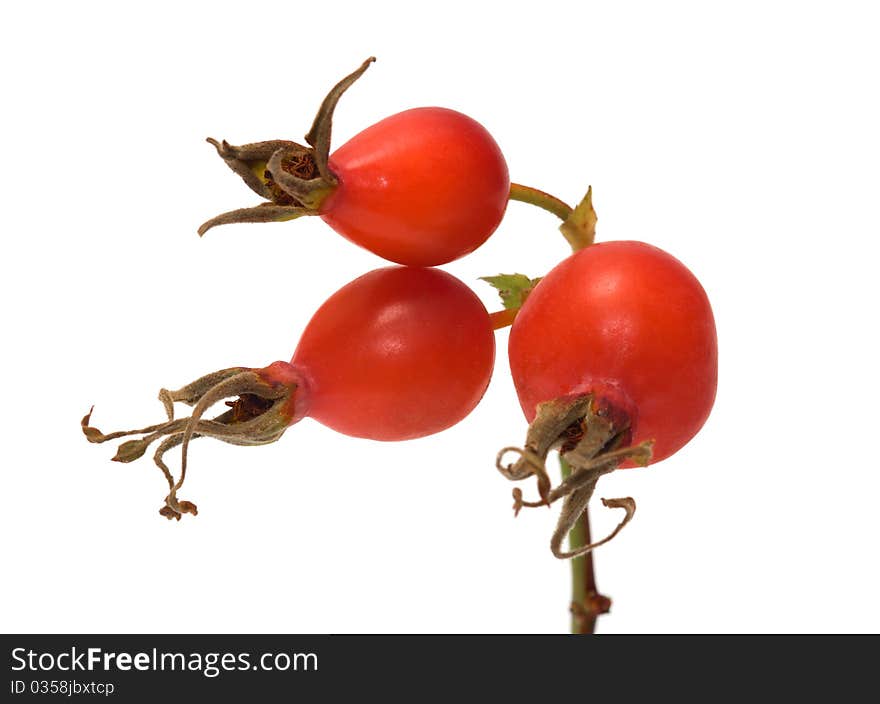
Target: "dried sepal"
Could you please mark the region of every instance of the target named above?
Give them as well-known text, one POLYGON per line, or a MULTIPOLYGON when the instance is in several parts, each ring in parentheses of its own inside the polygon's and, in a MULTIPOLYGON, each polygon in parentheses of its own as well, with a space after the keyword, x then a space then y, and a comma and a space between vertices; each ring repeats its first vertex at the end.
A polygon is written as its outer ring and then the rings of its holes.
POLYGON ((94 404, 87 413, 83 417, 81 420, 81 427, 84 434, 89 441, 89 442, 98 443, 103 441, 104 434, 98 429, 90 425, 92 415, 94 411, 94 404))
POLYGON ((308 147, 289 140, 272 140, 234 146, 225 140, 208 139, 228 166, 243 179, 249 188, 267 201, 252 207, 235 209, 218 215, 202 224, 198 229, 199 235, 203 235, 210 229, 220 225, 242 223, 281 222, 318 214, 321 203, 337 186, 338 180, 329 167, 329 159, 333 112, 341 96, 366 70, 376 58, 370 57, 356 70, 334 86, 325 98, 306 137, 308 147))
POLYGON ((285 149, 279 149, 270 158, 267 164, 266 169, 273 183, 292 199, 294 204, 301 204, 304 214, 315 214, 321 202, 333 189, 335 182, 331 183, 323 176, 304 178, 297 174, 295 170, 287 166, 292 163, 300 156, 296 153, 285 149))
POLYGON ((583 465, 572 465, 567 455, 560 455, 572 468, 571 474, 562 481, 547 494, 546 500, 534 501, 525 501, 522 492, 518 487, 513 489, 515 502, 514 507, 516 514, 522 507, 538 507, 552 504, 601 477, 614 471, 625 461, 631 461, 640 466, 645 466, 650 460, 653 445, 653 441, 646 441, 636 446, 622 448, 608 452, 604 452, 583 465))
POLYGON ((370 57, 364 61, 360 67, 337 83, 323 100, 311 128, 305 137, 306 142, 315 149, 315 159, 320 175, 330 184, 334 186, 337 182, 336 177, 330 172, 328 164, 332 132, 332 118, 339 100, 348 89, 369 67, 377 58, 370 57))
POLYGON ((117 462, 126 463, 131 462, 141 457, 145 453, 149 446, 149 442, 143 439, 138 439, 125 442, 118 446, 117 451, 112 460, 117 462))
POLYGON ((551 551, 559 559, 569 559, 580 556, 613 539, 631 519, 636 505, 632 498, 607 500, 606 506, 625 509, 626 516, 611 534, 600 541, 568 551, 562 550, 562 543, 586 509, 600 478, 614 471, 627 461, 643 466, 649 464, 654 441, 646 441, 634 446, 628 445, 631 437, 629 419, 627 414, 603 400, 589 395, 559 399, 539 405, 535 417, 529 428, 525 448, 504 448, 496 460, 496 467, 510 480, 521 480, 533 474, 538 476, 539 501, 526 501, 520 488, 514 488, 513 493, 515 516, 525 507, 540 507, 563 499, 563 507, 551 540, 551 551), (551 449, 558 449, 561 458, 572 470, 556 487, 549 487, 549 476, 546 470, 546 457, 551 449), (509 465, 502 465, 503 454, 515 450, 519 455, 517 461, 509 465))
MULTIPOLYGON (((298 384, 280 380, 267 373, 274 365, 261 369, 237 367, 220 370, 204 376, 177 390, 161 389, 159 396, 168 417, 166 422, 134 430, 105 433, 90 425, 92 410, 82 418, 81 425, 84 434, 90 442, 100 443, 126 436, 139 435, 143 437, 121 443, 113 460, 126 463, 139 459, 153 442, 162 439, 154 455, 154 461, 165 477, 170 489, 160 514, 167 517, 179 519, 183 513, 198 513, 194 503, 177 499, 177 493, 185 481, 189 442, 200 437, 211 437, 235 445, 255 445, 271 443, 278 439, 290 425, 301 417, 303 412, 294 402, 298 384), (178 445, 182 446, 180 477, 176 480, 164 460, 165 453, 178 445), (231 408, 211 419, 201 418, 210 407, 230 397, 236 398, 231 408), (177 401, 194 407, 190 417, 174 419, 173 406, 177 401)), ((278 361, 275 365, 286 365, 278 361)))
POLYGON ((272 199, 272 193, 265 173, 268 161, 274 153, 280 150, 297 148, 301 150, 308 149, 289 140, 273 140, 237 146, 230 145, 226 140, 218 141, 210 137, 205 140, 214 146, 218 154, 233 171, 240 176, 247 185, 258 195, 268 200, 272 199))
POLYGON ((124 431, 117 431, 105 434, 96 427, 90 425, 94 407, 93 405, 91 410, 81 419, 81 428, 88 441, 94 443, 101 443, 127 436, 134 435, 142 435, 157 432, 163 433, 167 427, 167 423, 156 424, 143 428, 124 431))
POLYGON ((592 403, 592 396, 583 396, 572 399, 562 399, 539 404, 536 410, 535 420, 530 424, 524 448, 504 448, 496 458, 496 467, 504 476, 513 481, 521 480, 533 475, 537 478, 539 494, 545 502, 552 484, 546 469, 546 458, 551 449, 561 444, 565 432, 570 426, 588 413, 592 403), (515 450, 520 456, 513 464, 504 465, 502 461, 504 453, 515 450))
POLYGON ((198 234, 202 236, 213 227, 228 224, 279 222, 289 221, 304 216, 315 215, 316 212, 302 206, 280 205, 269 203, 262 203, 255 206, 226 212, 212 218, 201 225, 198 229, 198 234))
POLYGON ((564 504, 558 525, 551 539, 551 550, 556 558, 563 559, 572 559, 586 554, 596 548, 609 542, 617 536, 620 532, 630 521, 635 513, 636 505, 633 497, 627 497, 615 499, 602 499, 602 503, 608 508, 622 508, 625 512, 625 516, 611 533, 602 539, 573 550, 563 551, 561 547, 563 541, 585 510, 595 488, 594 484, 569 495, 564 504))
POLYGON ((159 514, 167 519, 180 521, 183 514, 188 513, 194 515, 198 515, 198 510, 195 504, 186 500, 173 500, 167 499, 168 503, 159 510, 159 514))

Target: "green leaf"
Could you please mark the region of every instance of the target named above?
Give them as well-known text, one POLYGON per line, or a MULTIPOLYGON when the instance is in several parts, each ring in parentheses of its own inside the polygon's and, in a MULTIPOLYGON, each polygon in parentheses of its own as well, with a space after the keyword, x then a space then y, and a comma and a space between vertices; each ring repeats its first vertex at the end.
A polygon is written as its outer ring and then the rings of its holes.
POLYGON ((540 281, 540 277, 532 279, 525 275, 518 274, 501 274, 496 276, 480 277, 481 280, 485 281, 498 290, 500 296, 505 309, 517 309, 521 307, 529 294, 540 281))

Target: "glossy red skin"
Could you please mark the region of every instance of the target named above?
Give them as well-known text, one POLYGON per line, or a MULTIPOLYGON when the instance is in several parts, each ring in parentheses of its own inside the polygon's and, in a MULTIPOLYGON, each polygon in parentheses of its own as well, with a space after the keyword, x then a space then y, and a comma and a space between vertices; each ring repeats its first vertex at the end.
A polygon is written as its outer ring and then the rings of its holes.
POLYGON ((485 307, 472 291, 455 277, 435 269, 394 267, 375 270, 351 282, 331 296, 314 315, 303 334, 291 362, 307 381, 308 415, 335 430, 348 435, 386 441, 406 440, 436 433, 459 422, 478 404, 488 385, 494 365, 494 333, 485 307))
POLYGON ((324 200, 319 209, 321 216, 331 227, 351 241, 391 261, 407 265, 433 266, 453 261, 476 249, 491 235, 501 221, 508 201, 510 184, 507 166, 499 147, 483 126, 469 117, 449 109, 430 107, 408 110, 386 118, 358 134, 331 155, 328 165, 339 181, 339 187, 324 200))
POLYGON ((711 308, 703 287, 684 265, 666 252, 641 242, 620 241, 593 245, 575 254, 556 266, 531 293, 514 321, 509 340, 509 356, 513 379, 526 417, 531 423, 537 403, 574 394, 595 393, 629 415, 633 424, 633 444, 655 439, 652 462, 663 460, 685 445, 703 425, 713 405, 717 383, 717 337, 711 308))

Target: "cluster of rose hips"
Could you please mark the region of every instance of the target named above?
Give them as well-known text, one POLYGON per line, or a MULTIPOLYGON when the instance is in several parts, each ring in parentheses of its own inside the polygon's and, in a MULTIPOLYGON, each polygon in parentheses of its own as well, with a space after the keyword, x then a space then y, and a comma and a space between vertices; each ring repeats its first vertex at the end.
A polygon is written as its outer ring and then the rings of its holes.
MULTIPOLYGON (((524 447, 502 449, 495 464, 510 481, 536 477, 538 498, 527 502, 515 488, 515 509, 564 501, 551 551, 559 558, 579 557, 597 544, 563 548, 564 538, 584 511, 599 478, 617 468, 657 462, 676 452, 701 428, 714 402, 717 374, 717 344, 712 310, 700 283, 677 259, 653 246, 632 240, 593 244, 596 218, 589 193, 575 209, 537 189, 510 183, 506 161, 485 127, 459 112, 435 107, 406 110, 370 126, 330 155, 332 117, 339 98, 374 60, 370 59, 330 90, 303 145, 280 139, 237 147, 210 139, 222 158, 264 202, 225 213, 203 224, 200 234, 220 224, 282 221, 315 214, 349 240, 400 266, 376 269, 352 281, 330 297, 309 321, 290 362, 277 361, 261 368, 234 367, 211 373, 178 390, 159 392, 168 420, 145 428, 104 434, 90 424, 91 411, 82 421, 83 432, 92 443, 139 435, 121 444, 113 460, 130 463, 157 441, 154 459, 170 486, 160 513, 169 519, 197 513, 196 505, 177 497, 186 476, 188 443, 199 437, 211 437, 241 446, 275 442, 289 426, 308 416, 345 435, 384 441, 406 440, 437 433, 463 420, 480 401, 488 385, 495 362, 494 330, 511 324, 508 350, 511 374, 529 427, 524 447), (528 202, 555 213, 574 252, 540 280, 518 274, 486 277, 500 292, 505 310, 490 315, 476 295, 456 277, 432 267, 460 258, 478 248, 500 224, 510 198, 528 202), (567 476, 554 485, 545 464, 551 450, 558 450, 567 476), (181 466, 176 479, 164 460, 166 451, 182 445, 181 466), (189 417, 174 418, 176 402, 193 407, 189 417), (222 400, 229 408, 209 419, 205 412, 222 400), (516 453, 513 464, 502 463, 508 452, 516 453)), ((634 502, 628 498, 604 501, 627 512, 618 529, 632 516, 634 502)))

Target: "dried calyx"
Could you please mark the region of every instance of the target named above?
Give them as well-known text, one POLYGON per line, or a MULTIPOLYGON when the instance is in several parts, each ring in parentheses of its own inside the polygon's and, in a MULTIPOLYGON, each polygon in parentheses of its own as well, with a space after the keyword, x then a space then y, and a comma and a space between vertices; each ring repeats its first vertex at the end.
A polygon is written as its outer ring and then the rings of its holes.
POLYGON ((577 557, 610 540, 629 522, 635 512, 635 502, 631 497, 603 500, 604 506, 625 509, 626 515, 611 535, 599 541, 567 551, 563 550, 562 543, 586 508, 600 478, 618 469, 625 460, 640 465, 648 465, 653 444, 650 440, 631 447, 630 419, 627 415, 606 401, 590 394, 549 401, 538 406, 536 417, 529 427, 524 448, 508 447, 499 451, 496 466, 503 475, 514 482, 536 476, 540 501, 525 501, 519 488, 513 490, 515 514, 525 507, 549 506, 560 499, 564 500, 561 514, 551 540, 551 549, 556 558, 565 559, 577 557), (546 457, 554 448, 571 467, 571 474, 554 487, 546 468, 546 457), (512 464, 504 465, 501 460, 509 452, 516 452, 520 457, 512 464))
POLYGON ((308 146, 285 140, 274 140, 232 147, 228 142, 208 139, 230 168, 241 177, 248 186, 267 201, 256 206, 229 211, 207 221, 198 230, 200 236, 216 225, 251 222, 275 222, 291 220, 306 215, 316 215, 322 202, 337 187, 337 180, 329 167, 329 159, 333 114, 340 97, 366 70, 376 58, 370 57, 355 71, 337 83, 325 98, 305 139, 308 146))
POLYGON ((233 367, 208 374, 175 391, 160 389, 159 400, 164 404, 168 421, 134 430, 105 433, 90 425, 92 410, 82 418, 82 431, 90 442, 99 443, 137 434, 144 437, 123 442, 112 459, 119 462, 131 462, 143 456, 152 443, 163 437, 154 454, 154 461, 166 478, 170 491, 159 513, 169 519, 180 519, 183 513, 197 514, 197 506, 191 502, 178 499, 177 495, 186 477, 188 444, 191 440, 201 437, 210 437, 237 445, 261 445, 277 441, 287 428, 302 418, 308 410, 307 393, 303 377, 296 368, 285 362, 277 362, 260 369, 233 367), (182 446, 180 478, 176 480, 164 460, 165 453, 178 445, 182 446), (227 403, 230 409, 211 419, 202 419, 203 414, 214 404, 229 398, 236 399, 227 403), (174 419, 174 405, 177 401, 193 408, 190 417, 174 419))

